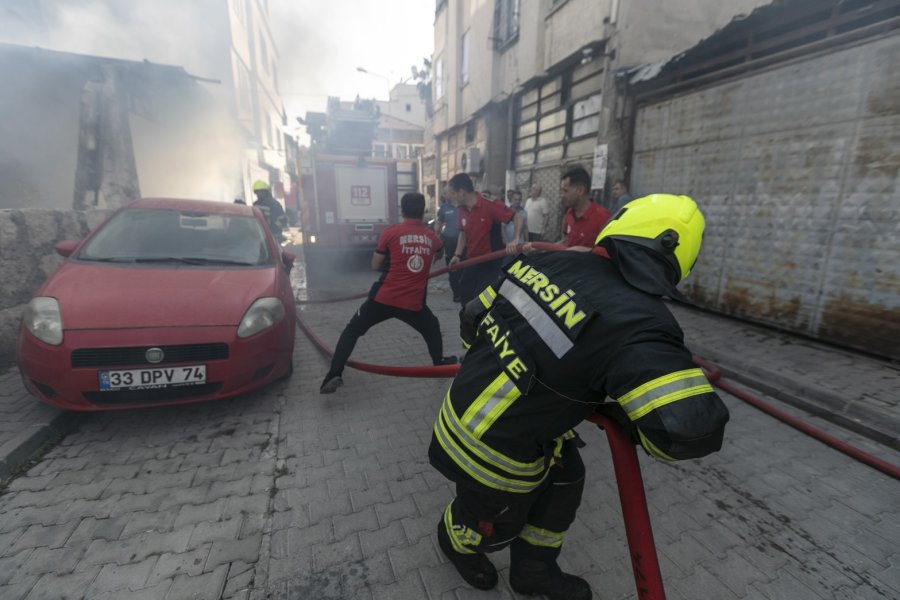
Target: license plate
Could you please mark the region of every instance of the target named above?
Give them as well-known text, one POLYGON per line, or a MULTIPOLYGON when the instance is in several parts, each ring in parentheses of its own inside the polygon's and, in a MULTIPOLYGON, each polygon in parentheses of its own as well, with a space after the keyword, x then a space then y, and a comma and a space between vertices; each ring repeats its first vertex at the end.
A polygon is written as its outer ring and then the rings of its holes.
POLYGON ((167 387, 204 384, 206 380, 206 365, 193 365, 162 368, 127 370, 117 370, 99 371, 99 387, 101 391, 125 389, 154 389, 167 387))

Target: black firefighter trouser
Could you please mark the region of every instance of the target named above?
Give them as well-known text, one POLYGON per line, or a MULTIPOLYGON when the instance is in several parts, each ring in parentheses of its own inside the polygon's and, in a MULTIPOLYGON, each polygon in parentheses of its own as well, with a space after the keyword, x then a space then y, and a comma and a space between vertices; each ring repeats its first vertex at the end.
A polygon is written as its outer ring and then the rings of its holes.
POLYGON ((584 483, 585 469, 574 441, 566 441, 562 447, 561 460, 551 467, 549 476, 538 489, 528 494, 520 494, 496 491, 486 487, 457 484, 457 496, 444 511, 443 522, 454 549, 463 554, 494 552, 511 545, 511 560, 514 564, 522 560, 537 560, 543 562, 555 562, 560 552, 565 533, 573 522, 581 500, 584 483))
POLYGON ((443 342, 438 319, 425 304, 420 311, 407 310, 387 305, 368 299, 359 308, 343 331, 336 346, 331 364, 330 373, 340 375, 359 338, 373 326, 391 318, 396 318, 411 326, 423 336, 433 363, 438 365, 443 357, 443 342))

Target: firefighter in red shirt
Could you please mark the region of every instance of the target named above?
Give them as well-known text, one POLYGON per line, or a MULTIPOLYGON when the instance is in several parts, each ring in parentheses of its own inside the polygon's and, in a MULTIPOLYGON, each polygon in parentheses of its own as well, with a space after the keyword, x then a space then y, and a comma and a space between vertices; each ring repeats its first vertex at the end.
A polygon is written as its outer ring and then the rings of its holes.
MULTIPOLYGON (((457 204, 459 211, 459 234, 456 253, 449 263, 451 267, 461 260, 474 258, 491 253, 491 231, 494 226, 514 222, 514 240, 518 240, 524 228, 522 216, 501 201, 492 202, 475 192, 472 180, 463 172, 451 178, 447 185, 450 197, 457 204)), ((493 260, 468 267, 462 271, 459 287, 461 304, 465 305, 494 280, 499 272, 500 260, 493 260)), ((516 255, 516 242, 512 241, 506 247, 507 254, 516 255)))
POLYGON ((561 197, 564 204, 568 209, 564 217, 560 243, 570 247, 593 247, 595 240, 610 218, 609 212, 591 199, 590 194, 591 177, 584 168, 576 167, 566 172, 561 179, 561 197))
POLYGON ((358 339, 373 326, 390 318, 397 318, 417 330, 425 340, 434 365, 453 364, 457 362, 456 356, 443 357, 443 343, 438 320, 425 303, 428 276, 433 260, 441 257, 443 250, 440 237, 422 221, 425 205, 424 195, 416 193, 406 193, 401 200, 402 223, 389 227, 382 232, 372 258, 372 270, 383 271, 382 277, 371 287, 368 299, 361 305, 343 331, 336 346, 330 368, 320 388, 320 394, 332 393, 343 384, 342 375, 343 369, 358 339))

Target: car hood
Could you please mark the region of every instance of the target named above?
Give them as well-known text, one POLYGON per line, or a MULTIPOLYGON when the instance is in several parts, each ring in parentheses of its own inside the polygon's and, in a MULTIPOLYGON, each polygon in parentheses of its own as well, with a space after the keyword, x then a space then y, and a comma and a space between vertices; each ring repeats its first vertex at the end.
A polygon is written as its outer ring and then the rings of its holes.
POLYGON ((129 328, 179 326, 237 325, 247 309, 257 298, 275 295, 276 280, 275 267, 243 269, 213 269, 174 266, 167 268, 108 265, 89 265, 68 261, 54 274, 41 291, 41 295, 55 297, 60 302, 64 329, 129 328))

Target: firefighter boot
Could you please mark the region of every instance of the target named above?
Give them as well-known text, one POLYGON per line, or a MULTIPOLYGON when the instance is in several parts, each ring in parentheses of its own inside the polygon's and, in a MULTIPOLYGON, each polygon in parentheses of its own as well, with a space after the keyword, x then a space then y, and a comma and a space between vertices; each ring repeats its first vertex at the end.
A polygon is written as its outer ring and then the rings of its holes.
POLYGON ((438 539, 441 550, 448 558, 465 581, 474 587, 481 590, 489 590, 495 587, 498 581, 498 575, 495 567, 483 553, 467 554, 462 554, 454 550, 442 519, 438 524, 438 539))
POLYGON ((591 600, 592 592, 588 583, 579 577, 563 572, 555 562, 547 562, 524 559, 511 563, 510 576, 510 584, 513 590, 519 594, 528 596, 535 595, 543 595, 552 600, 591 600))

